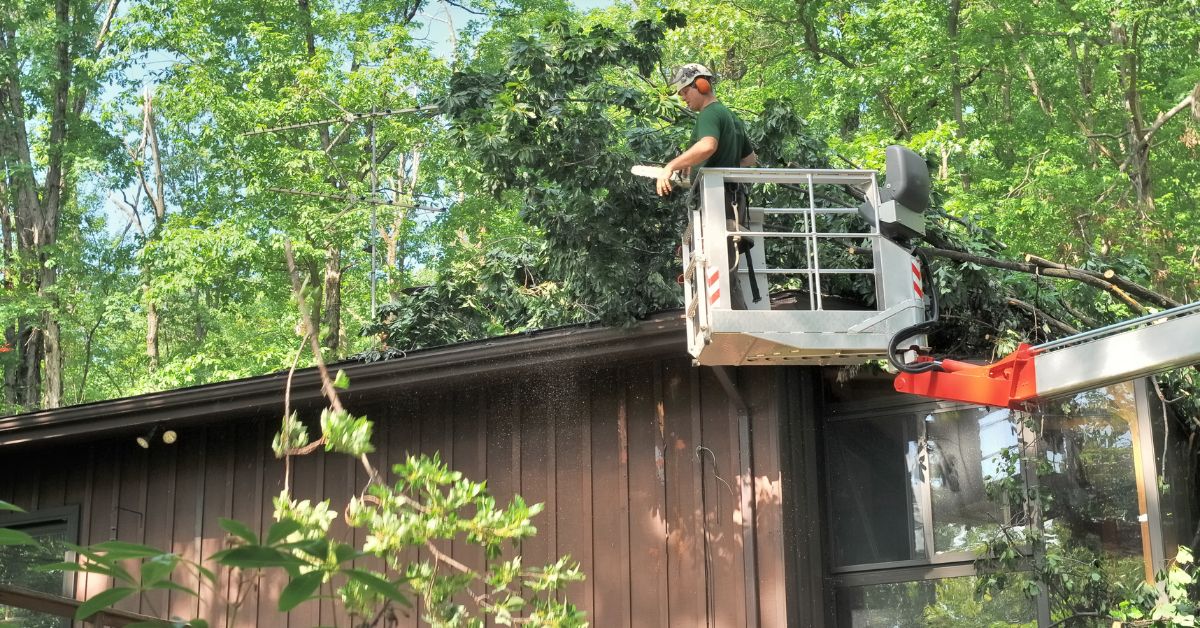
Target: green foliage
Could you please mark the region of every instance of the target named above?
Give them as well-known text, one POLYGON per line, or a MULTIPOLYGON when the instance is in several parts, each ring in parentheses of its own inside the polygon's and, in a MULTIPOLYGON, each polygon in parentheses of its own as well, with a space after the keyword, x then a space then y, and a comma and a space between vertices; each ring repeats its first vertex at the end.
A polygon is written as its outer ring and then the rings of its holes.
POLYGON ((596 311, 573 300, 563 282, 551 279, 549 252, 546 243, 521 235, 488 242, 460 241, 445 251, 436 283, 401 293, 395 301, 380 307, 378 323, 364 329, 364 333, 375 335, 381 340, 377 346, 362 355, 369 360, 391 357, 413 349, 491 337, 595 319, 596 311))
POLYGON ((365 417, 356 417, 343 410, 326 409, 321 414, 320 423, 325 442, 326 451, 356 455, 368 453, 375 450, 370 443, 373 424, 365 417))
MULTIPOLYGON (((1090 616, 1107 617, 1130 625, 1191 626, 1196 619, 1190 550, 1183 546, 1168 568, 1158 573, 1154 585, 1142 581, 1142 556, 1117 557, 1090 546, 1086 538, 1076 538, 1076 529, 1061 518, 1084 522, 1120 521, 1126 512, 1137 512, 1137 507, 1108 510, 1128 496, 1109 491, 1103 472, 1094 474, 1085 496, 1070 500, 1077 508, 1067 513, 1055 505, 1056 498, 1067 497, 1064 487, 1054 487, 1054 476, 1062 471, 1033 443, 999 451, 997 473, 986 480, 987 497, 1014 510, 1017 514, 978 545, 976 597, 1021 594, 1032 601, 1044 593, 1049 598, 1052 620, 1066 623, 1090 616), (1033 471, 1041 488, 1028 486, 1026 473, 1033 471)), ((1104 460, 1107 455, 1127 449, 1118 443, 1128 428, 1105 424, 1102 413, 1088 412, 1085 400, 1073 431, 1080 440, 1073 451, 1089 469, 1132 469, 1132 459, 1104 460)), ((1030 417, 1025 428, 1038 431, 1039 425, 1030 417)))
POLYGON ((674 241, 682 225, 681 199, 665 203, 654 197, 648 183, 629 174, 630 165, 647 161, 665 161, 679 148, 663 138, 678 137, 680 129, 663 134, 663 122, 683 121, 661 87, 647 81, 667 31, 682 26, 682 16, 672 11, 626 25, 580 24, 558 19, 512 41, 502 68, 497 68, 485 57, 453 74, 441 110, 451 119, 455 142, 477 154, 485 187, 495 193, 518 189, 523 199, 522 216, 545 236, 550 252, 548 263, 551 274, 564 280, 573 300, 593 307, 604 322, 621 321, 678 303, 671 266, 674 241))

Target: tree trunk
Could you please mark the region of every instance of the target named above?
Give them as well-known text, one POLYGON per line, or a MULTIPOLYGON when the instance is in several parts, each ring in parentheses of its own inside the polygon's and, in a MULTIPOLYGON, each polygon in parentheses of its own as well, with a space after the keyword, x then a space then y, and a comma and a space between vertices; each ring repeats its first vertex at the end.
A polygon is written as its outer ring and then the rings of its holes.
POLYGON ((1139 79, 1139 27, 1135 21, 1131 33, 1123 25, 1112 23, 1110 30, 1114 44, 1123 48, 1119 69, 1125 89, 1124 97, 1128 114, 1127 127, 1129 138, 1128 175, 1135 193, 1138 210, 1145 216, 1154 210, 1154 199, 1149 154, 1149 143, 1147 139, 1138 83, 1139 79))
POLYGON ((8 22, 0 36, 0 58, 8 63, 1 67, 0 104, 5 110, 0 117, 6 124, 3 139, 7 145, 4 164, 9 176, 8 185, 15 190, 14 225, 16 229, 16 257, 24 270, 17 279, 38 295, 46 305, 33 319, 19 321, 16 333, 18 360, 16 377, 8 377, 8 398, 27 408, 37 407, 41 402, 50 409, 62 404, 63 360, 57 316, 57 298, 54 292, 57 276, 56 266, 49 263, 48 252, 56 243, 65 183, 69 179, 65 163, 68 104, 72 66, 70 39, 72 32, 69 0, 56 0, 53 58, 52 92, 44 165, 33 163, 27 128, 26 109, 21 83, 21 69, 15 61, 20 55, 15 26, 8 22), (45 182, 39 195, 35 172, 45 171, 45 182), (42 387, 43 368, 46 386, 42 387))
POLYGON ((41 369, 44 347, 41 331, 26 320, 19 323, 20 327, 17 335, 18 363, 12 385, 11 402, 24 408, 32 409, 39 407, 41 400, 41 369))
POLYGON ((331 246, 327 249, 324 288, 324 311, 321 324, 325 332, 322 342, 322 346, 330 350, 333 356, 337 355, 340 348, 341 327, 340 322, 341 290, 341 276, 342 272, 340 250, 335 246, 331 246))
MULTIPOLYGON (((153 105, 153 94, 148 88, 144 94, 143 109, 143 125, 141 142, 137 150, 130 151, 131 158, 136 163, 145 160, 145 150, 149 149, 150 157, 149 164, 152 170, 154 184, 152 186, 139 165, 138 176, 143 190, 152 207, 155 219, 146 237, 147 248, 158 239, 161 233, 166 211, 165 196, 165 181, 153 105)), ((147 327, 146 340, 146 349, 149 371, 154 372, 159 368, 160 362, 159 330, 161 322, 160 311, 152 298, 150 288, 154 273, 151 259, 143 257, 146 261, 142 271, 144 278, 143 294, 146 306, 147 327)), ((133 207, 132 212, 137 213, 137 207, 133 207)))
MULTIPOLYGON (((955 137, 960 139, 965 137, 966 131, 963 113, 963 87, 961 79, 959 44, 959 30, 961 11, 961 0, 950 0, 947 29, 951 47, 950 54, 950 59, 952 75, 952 100, 956 125, 955 137)), ((964 191, 968 191, 970 187, 970 178, 968 173, 964 171, 960 175, 961 183, 964 191)))
MULTIPOLYGON (((157 307, 153 300, 146 296, 147 318, 146 349, 148 360, 148 367, 151 372, 158 371, 160 359, 158 334, 160 321, 157 307)), ((143 286, 143 293, 148 294, 149 290, 149 286, 143 286)))
POLYGON ((404 224, 407 218, 408 205, 412 204, 413 194, 419 175, 421 160, 421 152, 417 150, 412 153, 411 164, 411 176, 407 171, 408 158, 403 154, 399 161, 393 186, 396 190, 394 215, 390 233, 385 229, 380 229, 380 236, 385 244, 385 259, 387 270, 387 286, 389 299, 393 302, 399 301, 403 281, 405 249, 403 241, 404 231, 404 224))

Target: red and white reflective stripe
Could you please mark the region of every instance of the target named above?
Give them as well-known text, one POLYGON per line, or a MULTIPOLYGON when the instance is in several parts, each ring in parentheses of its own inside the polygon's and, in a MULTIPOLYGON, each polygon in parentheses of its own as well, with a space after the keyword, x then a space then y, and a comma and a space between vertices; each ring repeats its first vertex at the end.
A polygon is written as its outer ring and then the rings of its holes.
POLYGON ((911 267, 913 276, 913 286, 915 294, 919 298, 923 298, 922 279, 921 271, 915 260, 911 263, 911 267))
POLYGON ((716 303, 720 296, 719 279, 719 270, 715 270, 707 277, 707 282, 710 291, 709 300, 710 306, 716 303))

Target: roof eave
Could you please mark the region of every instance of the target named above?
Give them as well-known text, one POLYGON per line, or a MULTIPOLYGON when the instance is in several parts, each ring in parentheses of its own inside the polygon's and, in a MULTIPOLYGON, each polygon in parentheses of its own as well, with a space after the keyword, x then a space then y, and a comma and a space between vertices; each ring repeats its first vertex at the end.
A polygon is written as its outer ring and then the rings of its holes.
MULTIPOLYGON (((574 326, 412 352, 405 357, 368 363, 344 361, 330 367, 344 370, 352 382, 350 391, 355 397, 384 388, 400 389, 535 367, 562 361, 581 361, 599 357, 628 359, 644 356, 671 354, 684 355, 684 324, 677 311, 658 315, 628 328, 574 326)), ((0 418, 0 447, 50 440, 132 430, 158 424, 195 424, 225 420, 231 415, 280 410, 288 372, 278 372, 267 375, 76 406, 39 411, 0 418)), ((291 400, 296 405, 320 399, 320 379, 315 367, 295 371, 292 380, 291 400)))

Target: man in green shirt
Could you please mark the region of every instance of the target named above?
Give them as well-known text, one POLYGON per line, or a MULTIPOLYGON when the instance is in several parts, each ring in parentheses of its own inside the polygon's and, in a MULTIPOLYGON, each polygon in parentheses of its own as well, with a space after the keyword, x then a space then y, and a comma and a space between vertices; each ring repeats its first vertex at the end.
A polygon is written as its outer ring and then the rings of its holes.
POLYGON ((663 167, 656 185, 659 195, 670 194, 672 187, 670 179, 675 172, 688 173, 693 166, 708 167, 750 167, 756 164, 756 154, 746 133, 744 123, 731 111, 716 99, 712 73, 705 67, 699 64, 687 64, 676 71, 669 85, 686 103, 690 110, 699 112, 692 136, 692 146, 663 167))
MULTIPOLYGON (((686 103, 690 110, 699 112, 692 135, 692 146, 662 167, 656 183, 657 192, 661 196, 669 194, 672 190, 671 178, 675 172, 689 173, 693 166, 719 168, 751 167, 755 165, 757 158, 742 121, 731 111, 716 99, 712 73, 701 64, 687 64, 677 70, 669 85, 686 103)), ((735 232, 748 223, 748 199, 746 186, 734 183, 725 183, 725 204, 728 231, 735 232)), ((733 309, 746 309, 741 292, 739 275, 735 272, 730 275, 731 304, 733 309)), ((749 240, 740 240, 738 250, 746 254, 752 245, 749 240)), ((737 264, 732 238, 729 248, 730 264, 737 264)), ((759 301, 758 291, 753 289, 754 301, 759 301)))

